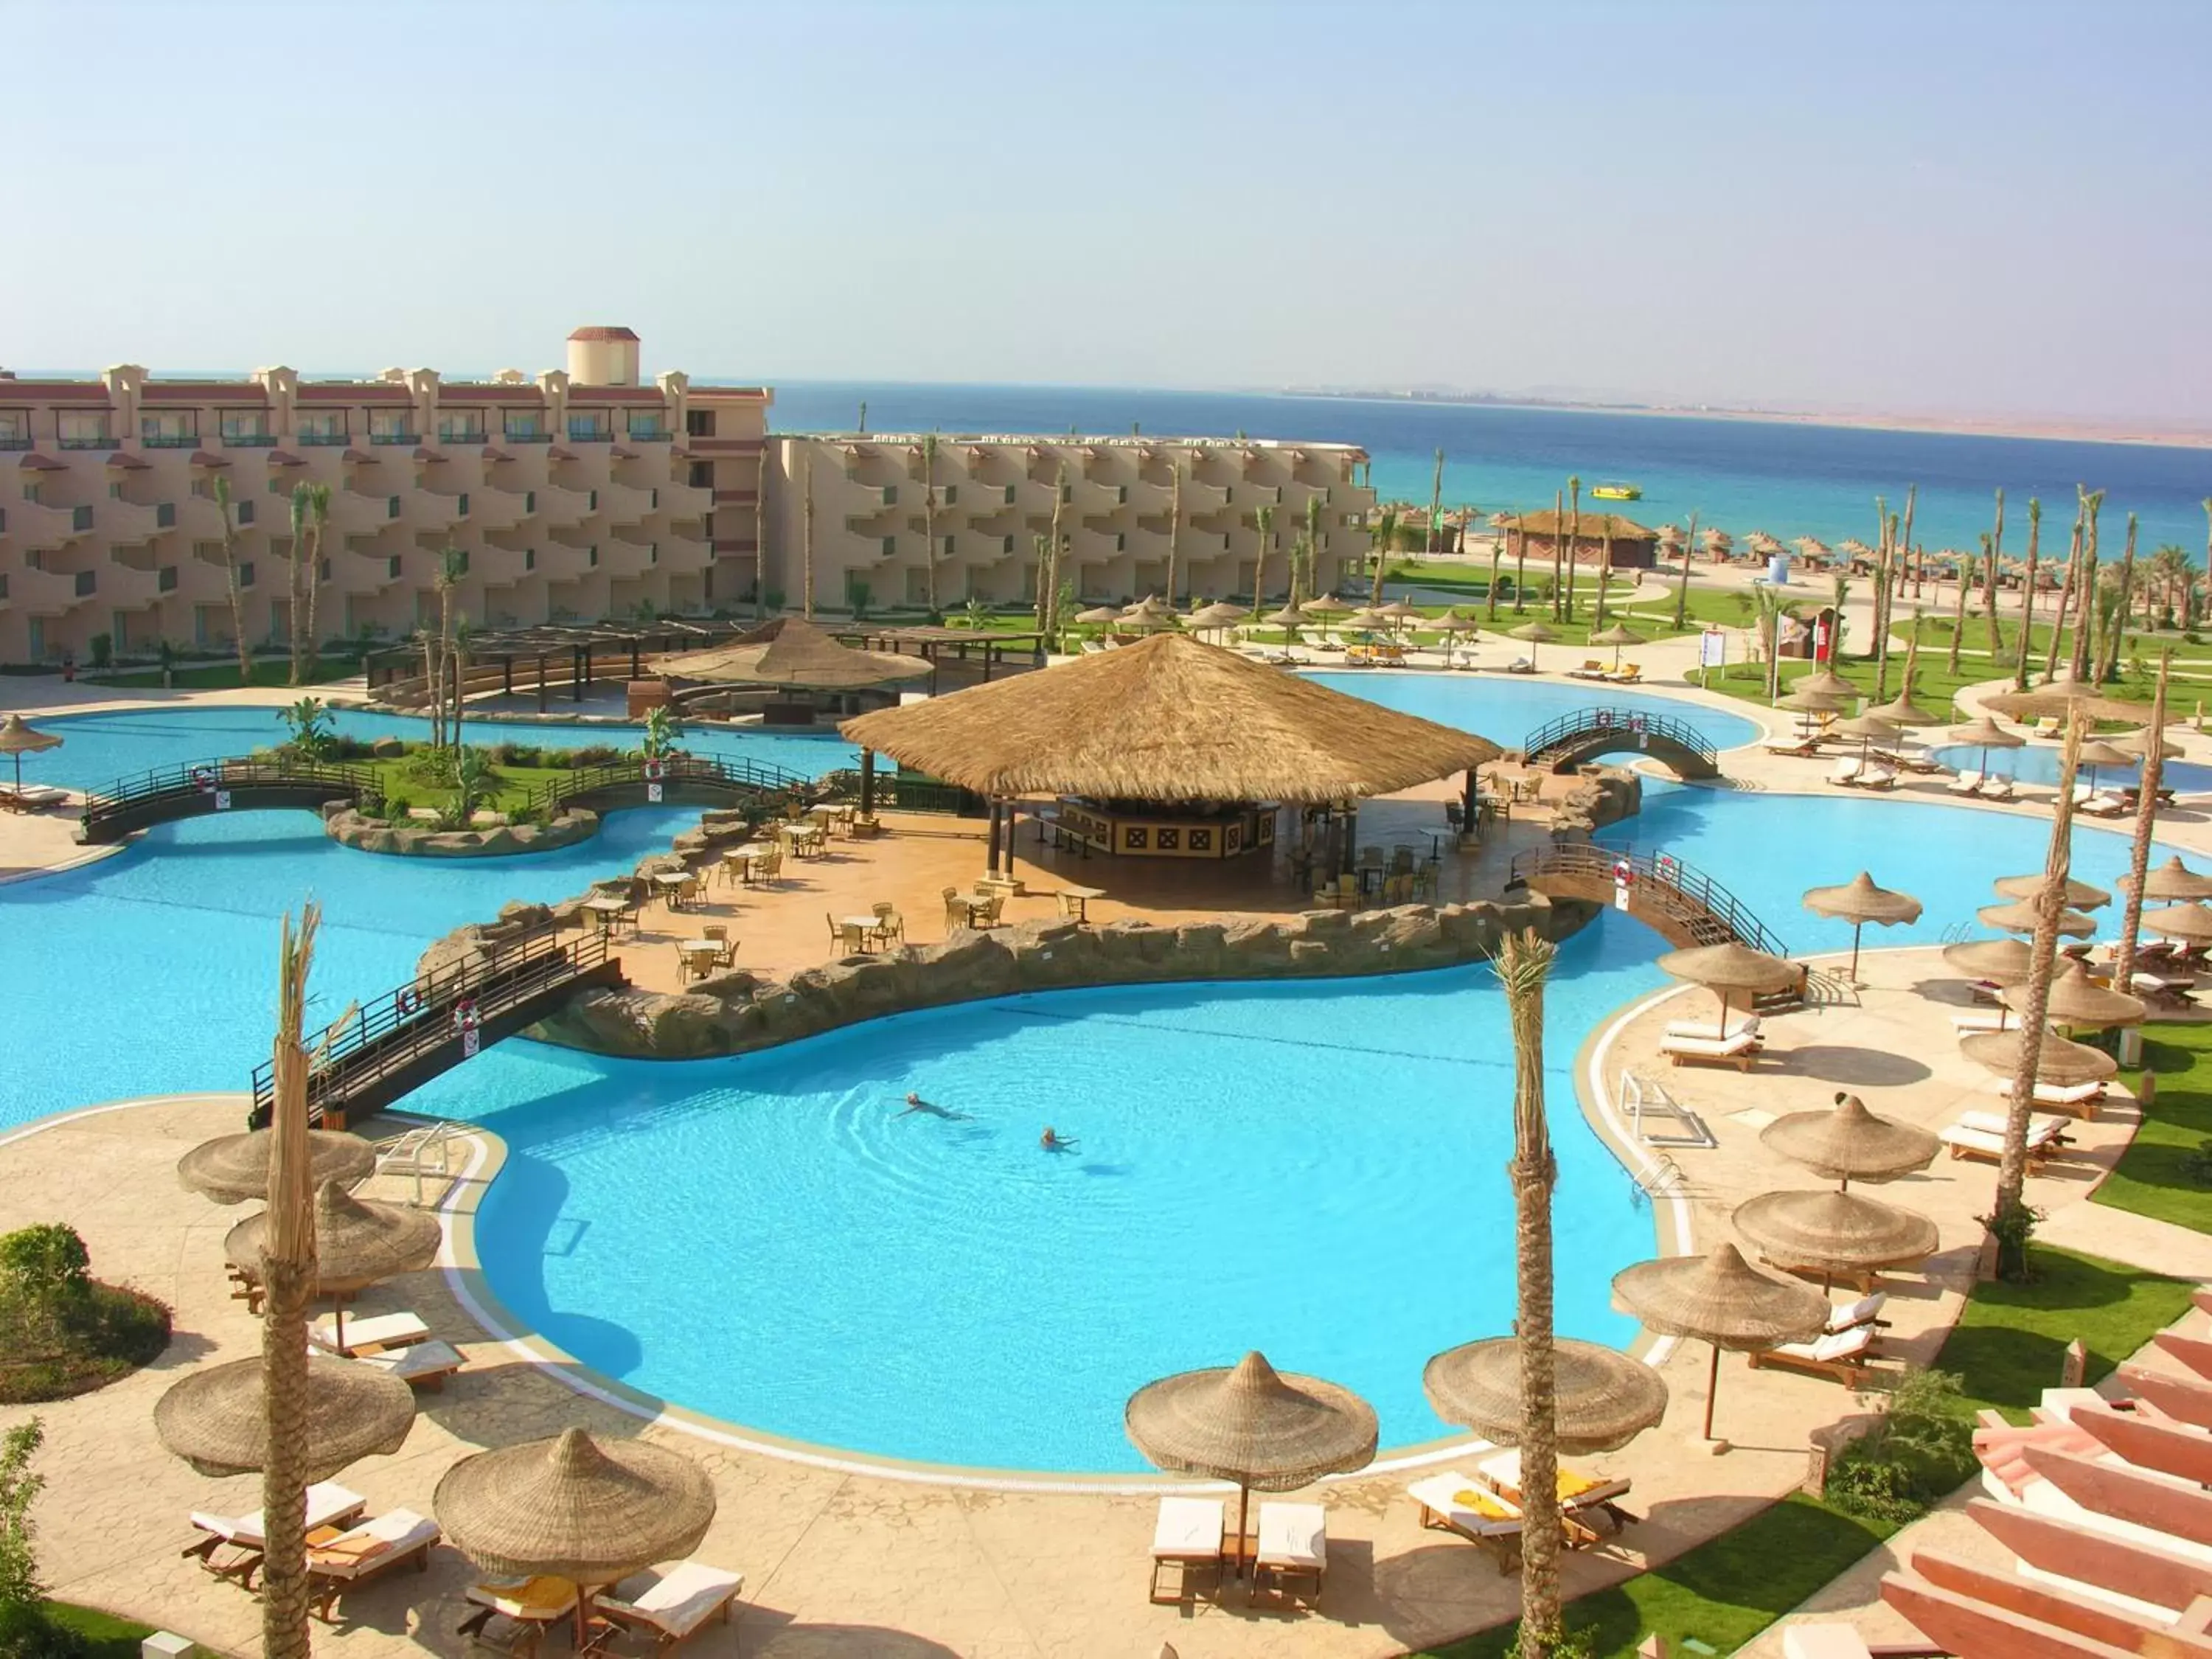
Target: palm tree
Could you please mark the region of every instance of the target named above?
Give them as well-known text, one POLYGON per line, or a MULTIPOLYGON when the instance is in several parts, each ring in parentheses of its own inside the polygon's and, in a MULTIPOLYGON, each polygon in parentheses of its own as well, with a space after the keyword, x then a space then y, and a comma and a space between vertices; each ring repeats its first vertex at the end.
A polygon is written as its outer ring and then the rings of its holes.
POLYGON ((1765 666, 1765 694, 1771 702, 1778 694, 1778 643, 1779 624, 1784 608, 1784 596, 1772 584, 1759 582, 1751 589, 1756 609, 1757 635, 1765 666))
MULTIPOLYGON (((453 628, 453 593, 467 568, 466 554, 449 545, 441 551, 434 583, 440 602, 440 623, 438 636, 440 713, 434 726, 434 743, 442 749, 451 741, 445 728, 444 703, 453 671, 451 660, 453 628)), ((458 686, 453 686, 450 694, 458 698, 458 686)))
POLYGON ((437 638, 427 625, 417 628, 416 636, 422 647, 424 668, 424 695, 431 721, 431 746, 434 750, 443 750, 443 698, 437 638))
POLYGON ((1899 559, 1899 521, 1893 514, 1886 521, 1876 555, 1873 653, 1876 667, 1874 702, 1887 702, 1887 653, 1892 620, 1892 576, 1899 559))
POLYGON ((2084 538, 2086 520, 2086 497, 2077 485, 2077 514, 2072 530, 2069 554, 2050 638, 2047 643, 2043 674, 2046 684, 2055 678, 2061 638, 2066 625, 2069 608, 2075 596, 2084 538))
POLYGON ((473 632, 466 615, 463 613, 455 623, 452 642, 450 742, 457 748, 460 747, 469 656, 473 632))
MULTIPOLYGON (((2137 813, 2131 845, 2130 878, 2111 983, 2116 988, 2132 985, 2143 899, 2142 890, 2148 866, 2164 759, 2163 741, 2173 648, 2161 648, 2147 732, 2148 736, 2139 785, 2137 813)), ((2123 1058, 2131 1060, 2124 1048, 2123 1058)))
POLYGON ((1523 1500, 1522 1612, 1517 1652, 1530 1656, 1551 1655, 1563 1633, 1559 1568, 1563 1528, 1557 1492, 1558 1455, 1553 1337, 1553 1255, 1552 1198, 1558 1175, 1547 1124, 1542 1042, 1543 988, 1557 947, 1531 930, 1504 939, 1495 965, 1508 1005, 1515 1053, 1515 1154, 1508 1167, 1516 1200, 1517 1313, 1515 1327, 1520 1353, 1522 1407, 1520 1448, 1523 1500))
POLYGON ((1046 533, 1039 532, 1033 535, 1035 621, 1041 634, 1048 630, 1047 615, 1049 589, 1050 538, 1046 533))
POLYGON ((1252 606, 1256 614, 1264 596, 1264 579, 1268 554, 1273 538, 1273 508, 1272 505, 1261 505, 1255 513, 1257 543, 1252 606))
POLYGON ((309 545, 305 564, 305 628, 295 628, 295 635, 304 634, 304 638, 295 643, 295 660, 303 660, 311 673, 318 661, 319 636, 316 621, 321 576, 321 564, 331 501, 331 487, 325 483, 300 486, 307 492, 307 522, 309 545))
POLYGON ((287 579, 288 598, 287 630, 289 659, 289 685, 298 686, 304 678, 301 641, 305 617, 305 571, 309 514, 307 485, 295 485, 290 495, 287 579))
POLYGON ((1057 466, 1054 477, 1054 498, 1051 520, 1051 597, 1048 604, 1056 611, 1061 577, 1061 560, 1067 545, 1062 529, 1064 509, 1072 493, 1066 465, 1063 459, 1057 466))
POLYGON ((1910 570, 1913 581, 1913 597, 1917 599, 1921 596, 1917 562, 1912 556, 1912 535, 1917 498, 1917 483, 1908 483, 1907 499, 1903 516, 1902 538, 1897 550, 1897 557, 1901 562, 1899 584, 1901 587, 1905 574, 1910 570))
POLYGON ((2025 571, 2023 607, 2014 672, 2014 689, 2026 691, 2028 685, 2030 649, 2038 568, 2041 508, 2039 498, 2031 497, 2028 503, 2029 536, 2025 571))
POLYGON ((1171 609, 1176 603, 1176 582, 1182 512, 1182 489, 1185 469, 1185 459, 1179 456, 1170 458, 1170 491, 1168 548, 1165 575, 1166 601, 1171 609))
POLYGON ((1572 517, 1564 549, 1555 535, 1555 611, 1565 623, 1573 621, 1573 588, 1579 553, 1579 498, 1580 483, 1578 476, 1571 475, 1569 483, 1572 501, 1572 517), (1559 557, 1565 553, 1565 580, 1559 580, 1559 557))
POLYGON ((811 481, 812 453, 812 444, 803 441, 800 446, 800 473, 799 488, 802 507, 802 617, 811 622, 815 613, 816 574, 815 537, 816 507, 811 481))
POLYGON ((304 1004, 319 920, 319 908, 311 901, 302 909, 296 927, 290 915, 284 919, 280 945, 280 993, 272 1062, 275 1080, 270 1199, 261 1266, 266 1449, 263 1468, 263 1652, 267 1659, 306 1659, 310 1649, 306 1535, 307 1316, 317 1279, 313 1198, 308 1175, 307 1099, 309 1058, 304 1042, 304 1004))
POLYGON ((1516 588, 1514 608, 1516 615, 1525 612, 1526 580, 1525 576, 1527 546, 1524 515, 1516 513, 1514 523, 1514 538, 1516 556, 1516 588))
MULTIPOLYGON (((1966 601, 1972 585, 1972 563, 1962 556, 1954 560, 1953 573, 1958 585, 1954 623, 1948 653, 1948 669, 1950 675, 1956 676, 1960 672, 1960 654, 1966 623, 1966 601)), ((1987 538, 1985 532, 1981 538, 1986 544, 1987 538)))
POLYGON ((1681 568, 1679 576, 1673 624, 1677 631, 1686 629, 1687 591, 1692 549, 1696 539, 1697 511, 1693 509, 1688 517, 1686 538, 1682 547, 1681 568))
POLYGON ((1612 568, 1612 545, 1613 515, 1609 512, 1601 516, 1601 548, 1595 615, 1592 625, 1593 631, 1601 631, 1605 622, 1607 595, 1612 568))
POLYGON ((236 533, 229 484, 226 478, 218 475, 213 481, 212 489, 222 528, 222 543, 241 687, 252 684, 252 659, 237 555, 236 533))
POLYGON ((2129 620, 2130 591, 2134 574, 2137 526, 2136 514, 2128 514, 2124 554, 2109 625, 2100 629, 2102 652, 2097 665, 2097 684, 2106 684, 2117 677, 2119 655, 2129 620))
POLYGON ((2191 574, 2186 553, 2178 544, 2163 544, 2154 551, 2149 562, 2151 580, 2146 585, 2146 628, 2154 625, 2170 628, 2183 624, 2184 605, 2179 598, 2187 592, 2191 574), (2154 619, 2150 614, 2152 595, 2155 594, 2159 614, 2154 619))
POLYGON ((1371 607, 1379 607, 1382 601, 1384 580, 1389 553, 1398 538, 1399 514, 1395 508, 1385 512, 1370 536, 1374 568, 1370 603, 1371 607))
POLYGON ((1496 620, 1500 569, 1504 541, 1504 525, 1497 520, 1503 518, 1501 514, 1494 516, 1492 526, 1493 531, 1492 546, 1488 583, 1486 596, 1486 617, 1487 620, 1496 620))
POLYGON ((1305 580, 1302 592, 1297 580, 1297 573, 1294 566, 1292 603, 1297 604, 1306 599, 1318 596, 1318 552, 1322 541, 1322 502, 1320 495, 1316 494, 1307 496, 1304 535, 1305 580))
POLYGON ((1987 635, 1992 668, 2002 659, 2002 647, 1998 613, 1998 568, 2004 526, 2004 493, 2001 487, 1995 491, 1996 506, 1994 532, 1989 541, 1984 597, 1987 617, 1987 635))
POLYGON ((938 586, 938 550, 934 530, 934 514, 937 502, 933 477, 938 439, 933 432, 925 436, 922 447, 924 528, 926 548, 926 596, 929 621, 933 624, 941 620, 938 586))
POLYGON ((1441 550, 1441 487, 1446 453, 1440 446, 1434 453, 1431 500, 1427 521, 1424 551, 1432 558, 1441 550))
POLYGON ((2104 491, 2082 491, 2081 499, 2086 519, 2081 580, 2079 587, 2078 615, 2071 667, 2075 679, 2086 682, 2091 675, 2098 619, 2095 598, 2100 577, 2099 523, 2104 491))

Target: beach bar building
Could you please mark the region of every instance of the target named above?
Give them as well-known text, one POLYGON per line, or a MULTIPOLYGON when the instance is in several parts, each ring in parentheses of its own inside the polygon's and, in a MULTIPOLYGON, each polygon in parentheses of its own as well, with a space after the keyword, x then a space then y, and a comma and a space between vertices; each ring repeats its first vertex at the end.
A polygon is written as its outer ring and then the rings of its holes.
POLYGON ((1609 542, 1611 567, 1619 569, 1646 569, 1656 567, 1658 532, 1618 514, 1583 510, 1578 517, 1547 509, 1522 516, 1506 530, 1504 557, 1510 562, 1525 554, 1531 564, 1548 564, 1559 544, 1571 543, 1564 557, 1571 563, 1595 566, 1604 563, 1609 542))

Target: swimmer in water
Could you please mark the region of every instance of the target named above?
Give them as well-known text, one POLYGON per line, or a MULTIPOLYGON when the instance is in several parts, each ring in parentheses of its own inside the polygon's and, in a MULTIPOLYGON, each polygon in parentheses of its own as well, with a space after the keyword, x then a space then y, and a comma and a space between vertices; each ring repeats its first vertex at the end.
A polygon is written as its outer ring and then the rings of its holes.
POLYGON ((964 1121, 968 1115, 953 1111, 923 1099, 917 1093, 910 1092, 905 1097, 905 1106, 900 1115, 908 1115, 918 1112, 937 1116, 950 1121, 964 1121))
POLYGON ((1046 1126, 1039 1140, 1042 1149, 1050 1152, 1073 1151, 1077 1144, 1075 1139, 1059 1136, 1051 1126, 1046 1126))

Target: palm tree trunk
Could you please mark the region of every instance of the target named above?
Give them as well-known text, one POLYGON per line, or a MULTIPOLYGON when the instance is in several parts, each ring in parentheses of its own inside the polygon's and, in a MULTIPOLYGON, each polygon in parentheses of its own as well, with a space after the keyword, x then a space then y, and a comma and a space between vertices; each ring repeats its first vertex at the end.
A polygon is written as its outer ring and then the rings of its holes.
POLYGON ((1873 702, 1878 704, 1887 700, 1887 672, 1891 618, 1891 578, 1898 560, 1897 522, 1893 514, 1887 521, 1876 556, 1874 654, 1876 668, 1873 702))
POLYGON ((810 622, 814 618, 816 602, 815 503, 811 489, 812 442, 801 439, 799 449, 800 473, 799 485, 802 515, 802 617, 810 622))
POLYGON ((1960 659, 1966 619, 1966 599, 1972 583, 1972 562, 1954 562, 1953 573, 1958 586, 1954 621, 1948 659, 1948 672, 1955 678, 1960 672, 1960 659))
POLYGON ((2162 648, 2146 735, 2147 744, 2139 782, 2139 798, 2131 848, 2130 874, 2111 984, 2114 990, 2130 994, 2143 902, 2142 889, 2148 866, 2163 763, 2163 730, 2166 721, 2172 649, 2162 648))
POLYGON ((1917 483, 1909 483, 1907 498, 1903 517, 1902 538, 1897 550, 1897 556, 1900 562, 1900 586, 1905 575, 1909 573, 1913 580, 1913 599, 1921 597, 1917 570, 1911 559, 1913 524, 1917 502, 1917 483))
POLYGON ((2130 595, 2134 575, 2137 527, 2136 515, 2131 511, 2128 515, 2118 603, 2112 627, 2105 634, 2103 654, 2098 665, 2099 684, 2107 683, 2117 676, 2119 655, 2130 621, 2130 595))
POLYGON ((1256 544, 1255 578, 1253 594, 1253 610, 1256 617, 1264 597, 1264 580, 1269 549, 1273 532, 1273 510, 1272 506, 1261 506, 1255 514, 1256 544))
POLYGON ((1504 532, 1501 528, 1494 534, 1486 604, 1486 619, 1494 621, 1498 613, 1498 588, 1500 578, 1500 568, 1504 542, 1504 532))
POLYGON ((940 606, 938 585, 938 548, 934 531, 934 515, 936 501, 933 477, 935 441, 933 434, 925 440, 923 461, 924 477, 924 526, 927 562, 927 599, 930 622, 933 624, 940 620, 940 606))
POLYGON ((1595 613, 1592 627, 1593 632, 1602 631, 1605 623, 1607 597, 1613 562, 1612 544, 1612 531, 1613 515, 1608 512, 1602 520, 1601 546, 1595 613))
POLYGON ((1693 509, 1688 519, 1686 538, 1682 550, 1682 564, 1678 580, 1674 625, 1678 631, 1686 626, 1686 600, 1692 550, 1695 544, 1697 513, 1693 509))
POLYGON ((1063 462, 1056 470, 1054 478, 1055 494, 1050 528, 1052 553, 1052 590, 1047 602, 1049 613, 1056 617, 1060 575, 1060 562, 1066 545, 1062 531, 1064 509, 1069 491, 1066 466, 1063 462))
POLYGON ((323 554, 326 534, 331 494, 328 484, 309 486, 309 516, 313 544, 307 577, 305 660, 312 675, 319 659, 319 631, 317 623, 323 554))
POLYGON ((1439 447, 1434 453, 1431 500, 1426 527, 1425 550, 1428 556, 1434 557, 1441 547, 1441 487, 1446 453, 1439 447))
POLYGON ((1557 491, 1555 495, 1554 524, 1551 537, 1554 581, 1551 605, 1554 621, 1561 620, 1562 560, 1566 520, 1565 491, 1557 491))
POLYGON ((1571 521, 1565 549, 1565 580, 1559 590, 1559 602, 1563 607, 1562 619, 1571 624, 1574 619, 1574 586, 1579 562, 1579 477, 1574 476, 1570 478, 1571 521))
POLYGON ((447 744, 445 720, 445 697, 448 693, 453 643, 452 605, 453 585, 452 580, 442 580, 440 587, 441 618, 439 640, 440 712, 436 732, 438 745, 442 748, 447 744))
POLYGON ((2028 505, 2030 526, 2023 588, 2023 601, 2014 673, 2015 690, 2025 690, 2028 687, 2029 665, 2039 547, 2040 501, 2031 496, 2028 505))
POLYGON ((419 632, 422 647, 424 671, 424 696, 431 722, 431 746, 434 750, 442 748, 441 738, 442 708, 438 668, 436 642, 428 628, 422 628, 419 632))
POLYGON ((232 500, 228 480, 219 477, 213 481, 212 490, 219 511, 228 589, 241 687, 252 684, 252 658, 239 566, 232 500))
POLYGON ((2088 681, 2095 661, 2096 635, 2100 625, 2096 598, 2100 583, 2099 524, 2103 491, 2084 491, 2083 504, 2086 517, 2081 579, 2079 590, 2078 616, 2071 666, 2074 678, 2078 681, 2088 681))
POLYGON ((2067 623, 2069 605, 2074 599, 2085 532, 2086 504, 2077 499, 2077 514, 2073 526, 2065 573, 2062 578, 2061 591, 2046 650, 2043 672, 2045 684, 2055 678, 2062 635, 2067 623))
POLYGON ((1179 542, 1182 517, 1181 498, 1183 469, 1180 463, 1171 462, 1169 539, 1166 566, 1166 600, 1171 609, 1176 605, 1179 542))
POLYGON ((1513 531, 1516 558, 1516 592, 1514 611, 1516 615, 1525 611, 1525 574, 1527 549, 1524 515, 1516 514, 1513 531))
MULTIPOLYGON (((2037 923, 2031 946, 2030 972, 2019 1024, 2024 1034, 2045 1030, 2057 939, 2057 926, 2069 869, 2072 797, 2086 722, 2078 711, 2069 718, 2063 748, 2057 793, 2043 887, 2036 897, 2037 923)), ((1998 1276, 2015 1282, 2027 1277, 2026 1237, 2028 1216, 2023 1199, 2027 1134, 2032 1113, 2039 1044, 2024 1041, 2013 1081, 1991 1219, 1999 1241, 1998 1276)))
POLYGON ((1508 1001, 1515 1052, 1515 1153, 1507 1170, 1515 1193, 1518 1340, 1521 1363, 1522 1613, 1518 1651, 1526 1659, 1551 1655, 1561 1635, 1560 1559, 1563 1525, 1558 1498, 1558 1456, 1553 1329, 1554 1287, 1552 1197, 1557 1177, 1546 1116, 1542 1042, 1543 988, 1556 948, 1532 931, 1504 939, 1495 965, 1508 1001))
POLYGON ((1998 613, 1998 575, 2004 524, 2004 498, 2002 488, 1996 490, 1995 525, 1988 556, 1984 591, 1989 649, 1992 668, 2002 659, 2002 647, 1998 613))
POLYGON ((304 907, 295 931, 291 917, 285 919, 281 945, 278 1024, 272 1058, 275 1082, 268 1221, 264 1252, 263 1348, 267 1444, 264 1472, 263 1652, 265 1659, 306 1659, 310 1649, 306 1542, 307 1319, 316 1278, 315 1242, 307 1137, 308 1061, 303 1028, 304 1003, 320 915, 312 901, 304 907))

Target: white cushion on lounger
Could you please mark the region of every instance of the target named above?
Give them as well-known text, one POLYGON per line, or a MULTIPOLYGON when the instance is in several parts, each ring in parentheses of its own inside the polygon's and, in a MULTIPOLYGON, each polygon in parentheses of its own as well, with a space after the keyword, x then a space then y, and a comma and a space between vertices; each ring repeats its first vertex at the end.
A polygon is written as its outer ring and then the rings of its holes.
POLYGON ((742 1575, 688 1559, 666 1571, 649 1570, 620 1582, 611 1593, 594 1599, 647 1620, 677 1640, 687 1636, 720 1610, 743 1588, 742 1575))
POLYGON ((1269 1501, 1260 1505, 1256 1561, 1260 1564, 1325 1570, 1327 1552, 1324 1509, 1319 1504, 1269 1501))
MULTIPOLYGON (((2106 1085, 2100 1080, 2063 1086, 2039 1082, 2034 1087, 2034 1099, 2038 1103, 2063 1105, 2079 1104, 2100 1098, 2106 1091, 2106 1085)), ((1987 1092, 2009 1097, 2012 1091, 2012 1079, 1991 1077, 1984 1085, 1987 1092)))
POLYGON ((1481 1535, 1510 1535, 1522 1530, 1516 1508, 1499 1495, 1485 1492, 1462 1474, 1452 1471, 1427 1477, 1407 1486, 1408 1495, 1456 1529, 1481 1535), (1507 1514, 1507 1519, 1463 1506, 1459 1500, 1459 1494, 1477 1492, 1507 1514))
POLYGON ((1840 1362, 1858 1357, 1871 1346, 1875 1334, 1871 1328, 1862 1325, 1850 1329, 1826 1335, 1812 1343, 1794 1343, 1778 1345, 1774 1352, 1823 1364, 1840 1362))
MULTIPOLYGON (((366 1509, 367 1499, 335 1482, 321 1482, 310 1486, 307 1493, 307 1530, 334 1524, 366 1509)), ((259 1548, 265 1541, 263 1510, 258 1509, 241 1517, 223 1517, 194 1510, 189 1516, 193 1526, 236 1544, 259 1548)))
MULTIPOLYGON (((2051 1115, 2030 1113, 2027 1140, 2031 1146, 2051 1141, 2063 1132, 2071 1120, 2051 1115)), ((2007 1115, 1992 1111, 1967 1110, 1957 1121, 1960 1127, 2002 1136, 2007 1128, 2007 1115)))
POLYGON ((465 1364, 463 1356, 456 1349, 442 1340, 434 1340, 372 1355, 362 1355, 351 1363, 373 1366, 408 1381, 419 1377, 457 1372, 465 1364))
POLYGON ((1956 1033, 1962 1035, 1988 1033, 2009 1029, 2004 1013, 1972 1012, 1951 1016, 1951 1022, 1956 1033))
MULTIPOLYGON (((413 1312, 398 1312, 345 1321, 344 1345, 348 1349, 373 1346, 392 1347, 428 1340, 430 1333, 428 1325, 413 1312)), ((310 1327, 309 1339, 317 1346, 331 1352, 338 1352, 335 1320, 325 1319, 310 1327)))
POLYGON ((1740 1030, 1725 1039, 1669 1033, 1662 1041, 1661 1053, 1681 1053, 1712 1056, 1733 1056, 1755 1048, 1759 1042, 1756 1034, 1740 1030))
POLYGON ((1152 1549, 1154 1559, 1184 1559, 1219 1554, 1224 1541, 1224 1510, 1222 1500, 1169 1496, 1160 1500, 1152 1549))
POLYGON ((1838 1334, 1867 1325, 1878 1315, 1889 1298, 1887 1291, 1877 1291, 1851 1302, 1832 1308, 1828 1318, 1828 1334, 1838 1334))
MULTIPOLYGON (((1561 1458, 1557 1464, 1558 1474, 1591 1484, 1566 1500, 1567 1507, 1583 1506, 1601 1503, 1630 1492, 1632 1482, 1626 1477, 1599 1478, 1561 1458)), ((1493 1453, 1478 1463, 1478 1471, 1494 1486, 1520 1490, 1522 1486, 1522 1465, 1519 1448, 1506 1448, 1493 1453)))
POLYGON ((1953 1123, 1938 1133, 1939 1140, 1945 1146, 1990 1156, 2001 1156, 2003 1151, 2003 1139, 2000 1134, 1953 1123))
POLYGON ((356 1527, 328 1544, 317 1547, 313 1570, 320 1576, 349 1578, 380 1566, 393 1555, 403 1555, 437 1541, 441 1534, 437 1522, 401 1507, 356 1527))
POLYGON ((1667 1036, 1699 1037, 1711 1041, 1723 1041, 1743 1036, 1758 1036, 1760 1032, 1762 1016, 1752 1014, 1732 1020, 1726 1028, 1726 1035, 1723 1038, 1717 1029, 1717 1022, 1686 1019, 1669 1022, 1666 1029, 1667 1036))
POLYGON ((9 786, 0 785, 0 793, 7 793, 26 805, 44 805, 58 804, 67 799, 67 791, 50 786, 26 785, 19 790, 9 786))
POLYGON ((1980 785, 1983 780, 1983 775, 1978 769, 1959 772, 1946 787, 1951 793, 1972 793, 1980 785))

